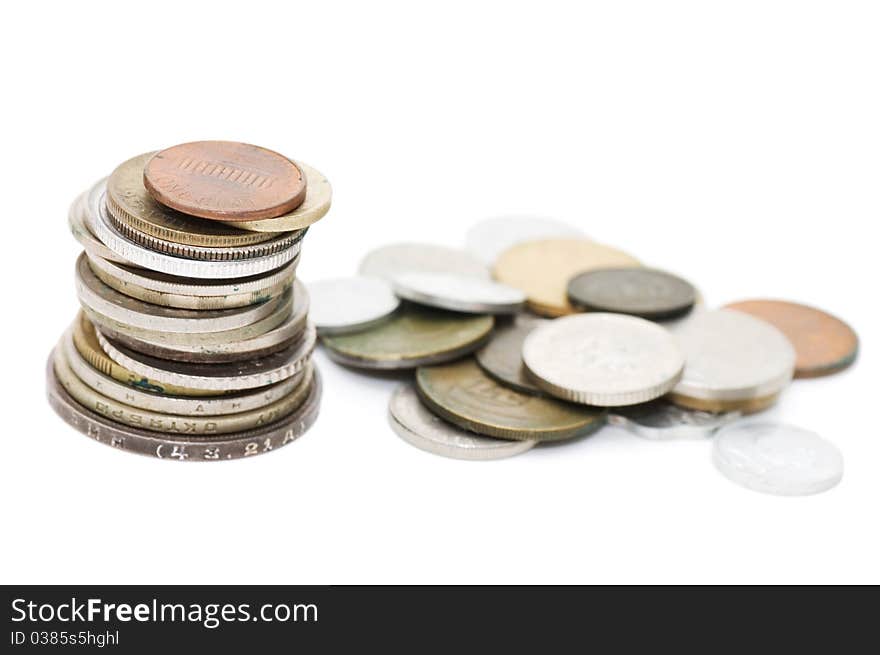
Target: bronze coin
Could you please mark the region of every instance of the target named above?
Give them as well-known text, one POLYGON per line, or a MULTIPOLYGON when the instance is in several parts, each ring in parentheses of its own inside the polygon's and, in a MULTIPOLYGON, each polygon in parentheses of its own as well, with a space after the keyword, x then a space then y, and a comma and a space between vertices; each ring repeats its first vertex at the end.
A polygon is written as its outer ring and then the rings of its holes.
POLYGON ((718 414, 732 412, 738 412, 742 414, 753 414, 767 409, 775 404, 781 396, 781 392, 762 397, 739 400, 704 399, 680 395, 675 393, 668 394, 665 398, 674 404, 687 409, 713 413, 718 414))
POLYGON ((306 179, 304 173, 293 161, 271 150, 244 143, 221 141, 202 141, 178 145, 158 152, 146 163, 143 173, 144 185, 154 199, 164 205, 187 214, 203 218, 231 222, 273 218, 291 212, 302 203, 306 194, 306 179))
POLYGON ((748 300, 728 304, 726 308, 748 313, 775 326, 791 341, 796 353, 795 378, 816 377, 831 374, 844 369, 855 361, 859 343, 858 336, 850 326, 835 316, 816 308, 792 302, 773 300, 748 300))

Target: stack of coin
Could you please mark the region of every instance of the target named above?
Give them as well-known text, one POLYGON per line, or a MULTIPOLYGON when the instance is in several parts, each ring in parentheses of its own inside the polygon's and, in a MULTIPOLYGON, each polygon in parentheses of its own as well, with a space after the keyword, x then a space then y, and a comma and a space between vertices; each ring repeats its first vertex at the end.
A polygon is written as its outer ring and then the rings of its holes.
POLYGON ((306 230, 330 210, 330 183, 315 169, 266 149, 242 143, 211 141, 184 144, 130 158, 74 201, 69 216, 71 230, 84 249, 75 266, 76 289, 82 310, 52 353, 47 369, 49 402, 66 422, 100 442, 137 453, 184 461, 222 460, 264 453, 289 443, 305 432, 318 416, 322 381, 310 358, 316 342, 316 328, 308 321, 309 295, 295 275, 306 230))

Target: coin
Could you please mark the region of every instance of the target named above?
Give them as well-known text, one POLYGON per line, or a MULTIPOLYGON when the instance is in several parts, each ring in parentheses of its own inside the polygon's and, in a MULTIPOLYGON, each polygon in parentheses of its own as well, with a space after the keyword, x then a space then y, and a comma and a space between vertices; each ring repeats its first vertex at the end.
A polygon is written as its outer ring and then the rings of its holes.
POLYGON ((518 320, 505 325, 497 326, 490 340, 474 354, 478 363, 488 375, 502 384, 520 392, 538 395, 543 395, 542 390, 531 380, 522 362, 522 349, 523 343, 526 338, 539 323, 535 322, 524 322, 517 316, 518 320))
POLYGON ((775 326, 790 340, 796 353, 795 378, 817 377, 837 372, 847 367, 855 361, 859 345, 858 337, 853 329, 842 320, 820 309, 797 303, 775 300, 748 300, 729 304, 725 308, 750 314, 775 326))
POLYGON ((808 495, 823 492, 836 486, 843 477, 843 459, 839 450, 832 444, 817 434, 794 426, 776 423, 742 423, 728 426, 719 431, 714 440, 713 460, 720 472, 733 482, 750 489, 769 494, 792 496, 808 495))
POLYGON ((314 370, 308 397, 294 413, 272 424, 249 431, 213 437, 190 437, 174 435, 167 435, 122 425, 90 411, 75 401, 56 380, 51 355, 47 364, 47 396, 50 404, 60 418, 83 434, 100 443, 139 454, 180 461, 217 461, 251 456, 269 452, 292 442, 304 434, 316 420, 320 406, 321 382, 318 371, 314 370))
POLYGON ((412 272, 451 273, 485 279, 490 279, 489 269, 480 260, 461 250, 430 244, 405 242, 388 245, 372 250, 362 260, 358 270, 361 275, 380 277, 392 281, 399 274, 412 272))
POLYGON ((583 238, 582 232, 574 227, 554 219, 529 216, 506 216, 483 220, 471 227, 466 234, 465 241, 467 250, 490 266, 495 262, 502 252, 519 243, 543 239, 562 237, 583 238))
POLYGON ((74 237, 91 257, 101 258, 121 264, 129 263, 104 245, 101 241, 97 239, 87 226, 85 218, 87 210, 86 205, 87 192, 77 197, 70 207, 68 214, 68 223, 70 231, 74 237))
POLYGON ((523 291, 527 296, 529 308, 536 313, 546 316, 560 316, 576 312, 567 297, 567 286, 570 279, 579 273, 602 268, 640 266, 639 262, 628 254, 610 247, 583 239, 550 239, 517 244, 503 252, 498 258, 492 271, 496 280, 523 291))
POLYGON ((518 290, 496 282, 459 274, 411 272, 395 276, 393 284, 395 293, 400 297, 413 302, 433 307, 468 313, 508 314, 517 312, 524 306, 525 296, 518 290))
POLYGON ((640 267, 599 269, 578 274, 568 282, 567 291, 569 299, 574 306, 592 311, 612 312, 633 315, 652 320, 663 320, 677 317, 690 312, 696 301, 696 290, 690 283, 679 277, 660 270, 640 267))
POLYGON ((538 386, 553 395, 568 400, 598 406, 630 405, 648 401, 667 393, 680 379, 684 365, 684 357, 673 336, 665 328, 644 319, 618 314, 592 313, 559 318, 537 328, 524 339, 522 355, 524 364, 538 386))
POLYGON ((490 334, 494 322, 491 316, 476 316, 459 314, 405 303, 399 311, 379 325, 360 332, 342 335, 330 335, 322 337, 328 356, 340 363, 354 367, 374 369, 403 369, 451 360, 472 352, 483 344, 490 334))
POLYGON ((651 402, 614 409, 608 418, 608 423, 622 428, 638 436, 653 440, 692 439, 703 439, 711 436, 723 426, 740 418, 740 413, 735 411, 719 413, 691 410, 679 407, 662 398, 651 402))
POLYGON ((274 151, 245 143, 225 141, 200 141, 177 145, 158 152, 147 161, 143 169, 143 182, 148 192, 161 204, 187 214, 203 218, 231 222, 273 218, 288 213, 300 205, 305 198, 307 181, 304 174, 294 162, 274 151))
POLYGON ((394 312, 400 306, 400 301, 394 294, 390 285, 385 280, 361 276, 319 280, 308 285, 312 298, 311 317, 320 335, 341 334, 362 330, 381 322, 394 312))
POLYGON ((763 411, 774 405, 781 395, 781 391, 765 396, 740 400, 718 399, 707 399, 685 396, 670 392, 666 397, 671 402, 683 408, 700 411, 715 413, 722 413, 733 412, 745 415, 763 411))
POLYGON ((529 450, 538 443, 534 440, 507 440, 481 436, 459 428, 441 419, 426 408, 411 385, 406 384, 398 387, 392 395, 389 405, 389 418, 392 429, 405 441, 422 450, 435 454, 456 459, 471 460, 491 460, 513 456, 529 450))
POLYGON ((416 373, 416 382, 419 395, 431 411, 461 428, 484 435, 506 439, 521 439, 543 441, 558 441, 590 433, 605 424, 605 411, 566 403, 553 399, 520 393, 500 385, 484 373, 471 357, 459 361, 441 365, 420 367, 416 373))
POLYGON ((747 400, 771 396, 780 392, 789 384, 794 371, 795 353, 790 343, 782 333, 770 324, 741 312, 729 310, 715 310, 698 314, 674 333, 688 362, 681 380, 674 388, 672 397, 678 404, 682 399, 711 400, 747 400))
POLYGON ((174 210, 155 201, 144 186, 144 166, 156 152, 148 152, 132 158, 118 166, 109 177, 101 181, 89 191, 92 205, 106 188, 106 199, 109 214, 119 221, 143 234, 175 243, 207 247, 222 247, 243 246, 260 243, 275 238, 274 234, 257 234, 211 221, 202 220, 174 210))

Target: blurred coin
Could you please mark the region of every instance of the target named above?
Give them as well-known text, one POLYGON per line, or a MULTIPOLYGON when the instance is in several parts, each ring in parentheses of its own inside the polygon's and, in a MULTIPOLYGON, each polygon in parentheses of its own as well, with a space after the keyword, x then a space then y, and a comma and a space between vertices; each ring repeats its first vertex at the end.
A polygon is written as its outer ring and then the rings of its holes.
POLYGON ((502 284, 469 276, 446 273, 423 273, 413 272, 400 274, 393 279, 394 292, 400 297, 419 304, 466 313, 512 314, 523 308, 526 298, 522 292, 502 284))
POLYGON ((490 340, 475 353, 476 360, 486 373, 500 383, 517 391, 538 395, 544 394, 527 373, 522 361, 522 346, 526 338, 539 323, 540 319, 529 321, 517 317, 517 321, 512 321, 504 325, 497 325, 490 340))
POLYGON ((509 457, 529 450, 538 443, 533 440, 507 440, 481 436, 459 428, 441 419, 426 408, 411 385, 405 384, 397 388, 391 398, 389 405, 389 415, 391 427, 401 438, 417 448, 435 454, 456 459, 471 460, 488 460, 509 457))
POLYGON ((658 440, 687 439, 703 439, 711 436, 721 427, 739 418, 740 412, 712 413, 681 408, 661 398, 647 403, 614 409, 608 418, 608 423, 622 428, 636 435, 647 439, 658 440))
POLYGON ((569 281, 567 291, 569 299, 574 306, 588 310, 634 315, 651 320, 662 320, 674 318, 690 311, 696 301, 696 290, 689 282, 677 276, 656 269, 633 267, 600 269, 578 274, 569 281))
POLYGON ((472 352, 485 342, 491 332, 494 320, 491 316, 475 316, 459 314, 405 303, 395 314, 381 324, 363 331, 344 335, 330 335, 322 337, 328 356, 338 362, 349 366, 372 369, 402 369, 451 360, 472 352))
POLYGON ((523 291, 527 297, 529 308, 536 313, 546 316, 559 316, 576 312, 568 300, 567 287, 569 280, 577 274, 596 269, 639 266, 639 262, 628 254, 614 248, 583 239, 550 239, 522 243, 512 246, 499 256, 493 268, 493 274, 496 280, 523 291))
POLYGON ((554 219, 529 216, 506 216, 483 220, 471 227, 466 234, 465 242, 467 250, 490 266, 495 263, 500 254, 512 246, 524 242, 557 237, 583 238, 583 234, 579 229, 554 219))
POLYGON ((775 326, 790 340, 796 353, 795 378, 817 377, 837 372, 847 367, 855 361, 859 345, 858 337, 853 329, 840 319, 819 309, 797 303, 775 300, 748 300, 729 304, 725 308, 750 314, 775 326))
POLYGON ((671 402, 683 408, 699 411, 715 413, 737 413, 745 415, 761 412, 773 406, 781 395, 781 391, 765 396, 738 400, 722 399, 707 399, 684 396, 671 392, 665 397, 671 402))
POLYGON ((843 459, 839 450, 832 444, 815 433, 792 426, 778 423, 740 423, 728 426, 719 431, 714 440, 713 459, 716 466, 727 478, 746 488, 765 493, 789 496, 808 495, 823 492, 837 485, 843 477, 843 459))
POLYGON ((482 262, 464 251, 432 244, 416 243, 397 243, 375 249, 367 254, 362 260, 358 270, 361 275, 379 277, 392 281, 398 275, 411 272, 450 273, 485 279, 490 279, 489 269, 482 262))
POLYGON ((340 334, 366 329, 385 319, 397 309, 400 303, 387 282, 383 279, 360 276, 319 280, 308 285, 312 300, 310 316, 320 335, 331 334, 340 334))
POLYGON ((593 432, 605 423, 605 411, 562 402, 554 399, 520 393, 502 386, 487 376, 471 357, 454 363, 421 367, 416 372, 417 389, 421 398, 433 412, 463 429, 498 438, 549 441, 563 440, 593 432))
POLYGON ((537 385, 552 395, 568 400, 598 406, 630 405, 649 401, 668 392, 682 376, 684 357, 673 336, 661 326, 640 318, 618 314, 592 313, 560 318, 539 327, 526 337, 523 346, 523 362, 537 385))

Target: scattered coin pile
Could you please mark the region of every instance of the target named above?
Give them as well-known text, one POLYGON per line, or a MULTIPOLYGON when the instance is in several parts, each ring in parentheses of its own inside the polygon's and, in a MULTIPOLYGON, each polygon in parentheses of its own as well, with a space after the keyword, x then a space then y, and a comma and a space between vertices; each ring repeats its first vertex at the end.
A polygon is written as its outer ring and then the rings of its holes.
POLYGON ((426 451, 460 459, 494 459, 523 453, 543 441, 557 441, 587 435, 609 423, 648 439, 703 438, 714 435, 714 462, 727 477, 747 487, 771 493, 799 495, 832 488, 842 477, 842 458, 835 447, 817 435, 789 425, 738 420, 774 405, 793 379, 840 371, 855 360, 859 340, 848 325, 821 310, 795 303, 760 300, 742 302, 709 311, 695 286, 675 274, 645 266, 629 253, 590 240, 573 227, 552 220, 523 217, 490 219, 471 228, 463 250, 418 243, 400 243, 379 248, 364 256, 357 276, 320 281, 310 285, 314 321, 328 356, 343 365, 366 369, 415 369, 414 381, 395 390, 389 405, 391 426, 404 440, 426 451))
POLYGON ((287 444, 306 432, 318 415, 322 381, 310 358, 316 342, 316 329, 308 320, 309 296, 295 275, 303 240, 309 226, 327 214, 331 200, 330 183, 316 170, 269 150, 241 143, 211 141, 185 144, 137 156, 123 163, 74 202, 68 215, 71 230, 84 249, 75 266, 76 290, 82 309, 49 358, 47 369, 47 392, 51 405, 66 422, 99 442, 141 454, 184 461, 212 461, 257 455, 287 444))

